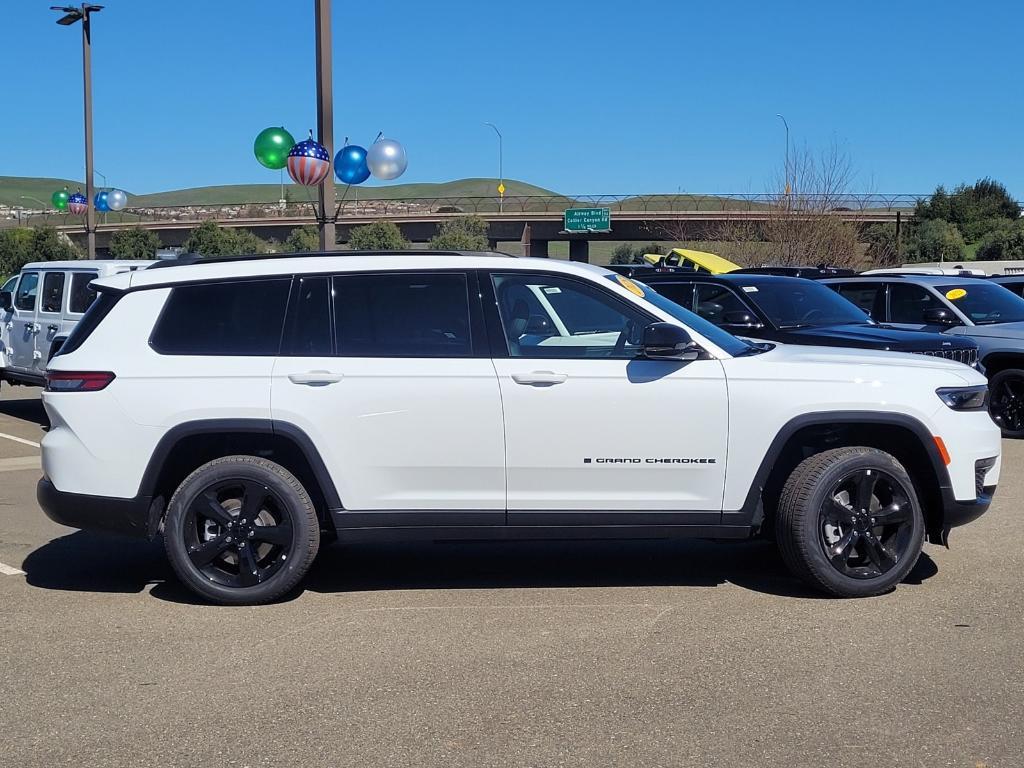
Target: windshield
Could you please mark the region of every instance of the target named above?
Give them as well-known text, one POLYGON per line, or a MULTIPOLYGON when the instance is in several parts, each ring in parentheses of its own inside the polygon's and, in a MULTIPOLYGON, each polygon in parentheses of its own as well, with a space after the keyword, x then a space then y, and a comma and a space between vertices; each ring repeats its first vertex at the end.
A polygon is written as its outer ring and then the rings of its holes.
POLYGON ((623 280, 641 289, 645 300, 705 337, 731 356, 747 355, 764 350, 732 335, 668 299, 641 282, 624 278, 620 279, 620 275, 610 274, 605 276, 609 281, 624 284, 623 280))
POLYGON ((858 324, 873 323, 869 316, 856 306, 829 288, 817 282, 795 279, 757 281, 748 285, 737 283, 746 299, 754 303, 769 320, 779 329, 787 329, 828 326, 842 324, 858 324))
POLYGON ((973 322, 978 325, 1024 321, 1024 300, 1002 286, 980 281, 952 285, 940 286, 935 289, 949 301, 962 313, 973 322))

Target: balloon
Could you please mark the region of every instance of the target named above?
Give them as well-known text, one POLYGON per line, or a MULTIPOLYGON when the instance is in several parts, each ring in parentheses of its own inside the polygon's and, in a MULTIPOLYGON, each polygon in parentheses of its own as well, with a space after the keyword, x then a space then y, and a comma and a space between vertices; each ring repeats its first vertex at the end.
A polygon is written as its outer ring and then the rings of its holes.
POLYGON ((287 163, 288 152, 296 142, 291 134, 282 127, 271 127, 265 129, 258 134, 255 140, 253 150, 258 162, 267 168, 276 170, 284 168, 287 163))
POLYGON ((97 212, 107 212, 111 209, 108 204, 108 192, 104 190, 97 193, 94 199, 94 206, 97 212))
POLYGON ((372 174, 377 178, 383 180, 389 180, 396 179, 404 173, 408 163, 406 152, 400 143, 394 140, 385 138, 377 141, 370 147, 367 153, 367 165, 372 174))
POLYGON ((126 207, 128 201, 126 193, 123 191, 116 188, 105 193, 106 195, 106 203, 110 210, 115 211, 119 211, 126 207))
POLYGON ((289 176, 298 184, 305 186, 315 186, 321 183, 330 173, 330 156, 325 147, 311 138, 294 145, 288 153, 287 165, 289 176))
POLYGON ((369 178, 371 172, 367 166, 367 149, 357 145, 345 145, 336 155, 334 161, 335 173, 339 181, 348 184, 359 184, 369 178))
POLYGON ((79 215, 85 213, 88 207, 88 200, 85 195, 80 192, 76 192, 68 197, 67 204, 68 209, 72 214, 79 215))
POLYGON ((54 207, 58 210, 65 210, 68 205, 69 194, 66 187, 64 189, 54 192, 51 197, 51 201, 54 207))

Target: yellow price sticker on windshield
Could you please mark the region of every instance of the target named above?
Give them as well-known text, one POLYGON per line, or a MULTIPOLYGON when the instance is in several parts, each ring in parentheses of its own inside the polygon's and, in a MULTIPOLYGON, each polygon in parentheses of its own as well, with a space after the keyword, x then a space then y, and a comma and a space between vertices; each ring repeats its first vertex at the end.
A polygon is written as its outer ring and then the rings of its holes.
POLYGON ((640 297, 644 297, 644 292, 637 284, 624 276, 618 275, 617 277, 618 281, 621 285, 632 293, 640 297))
POLYGON ((967 295, 967 291, 962 288, 955 288, 946 292, 945 297, 950 300, 956 300, 962 298, 967 295))

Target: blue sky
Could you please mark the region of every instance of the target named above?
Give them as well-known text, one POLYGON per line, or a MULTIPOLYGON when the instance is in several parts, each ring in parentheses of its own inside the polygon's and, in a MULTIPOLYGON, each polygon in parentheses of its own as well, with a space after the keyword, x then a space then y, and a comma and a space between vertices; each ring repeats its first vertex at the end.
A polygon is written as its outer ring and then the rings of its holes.
MULTIPOLYGON (((861 191, 919 193, 988 175, 1003 181, 1018 198, 1024 198, 1024 68, 1019 55, 1024 5, 1016 0, 884 3, 734 2, 497 0, 393 0, 385 2, 334 0, 335 138, 367 143, 381 130, 406 144, 411 164, 402 181, 436 181, 497 174, 496 138, 481 122, 491 120, 505 133, 505 175, 574 194, 765 191, 782 162, 784 131, 776 112, 786 114, 794 143, 816 148, 838 141, 853 158, 861 191)), ((138 193, 220 183, 275 182, 278 174, 261 168, 250 153, 253 136, 265 126, 283 124, 298 138, 316 123, 312 0, 107 0, 93 23, 96 166, 115 185, 138 193)), ((50 0, 4 0, 0 44, 5 83, 0 125, 0 174, 82 178, 80 32, 56 26, 50 0)))

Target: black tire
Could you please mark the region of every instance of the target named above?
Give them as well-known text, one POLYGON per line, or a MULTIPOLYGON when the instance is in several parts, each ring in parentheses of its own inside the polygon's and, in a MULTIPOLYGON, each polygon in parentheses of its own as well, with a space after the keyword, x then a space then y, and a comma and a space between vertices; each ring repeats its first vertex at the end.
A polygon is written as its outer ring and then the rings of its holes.
POLYGON ((269 460, 246 454, 218 458, 199 467, 182 482, 169 501, 164 528, 165 548, 172 567, 183 584, 202 597, 221 604, 248 605, 273 601, 295 587, 307 572, 319 549, 320 529, 315 509, 305 489, 288 470, 269 460))
POLYGON ((1005 369, 994 374, 989 381, 989 412, 994 422, 1000 427, 1003 437, 1017 439, 1024 438, 1024 369, 1005 369))
POLYGON ((798 465, 785 483, 780 498, 776 523, 776 537, 783 560, 792 572, 813 587, 838 597, 866 597, 886 593, 903 580, 915 564, 922 550, 925 528, 922 512, 912 481, 903 466, 892 456, 880 450, 864 447, 845 447, 822 452, 810 457, 798 465))

